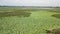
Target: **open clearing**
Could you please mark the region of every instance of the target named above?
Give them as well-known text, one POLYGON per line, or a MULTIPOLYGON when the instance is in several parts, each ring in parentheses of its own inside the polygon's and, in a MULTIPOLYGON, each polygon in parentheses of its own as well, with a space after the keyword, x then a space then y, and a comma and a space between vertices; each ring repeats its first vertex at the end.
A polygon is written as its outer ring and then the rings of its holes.
MULTIPOLYGON (((3 9, 3 8, 0 8, 0 16, 2 16, 2 17, 0 17, 0 34, 45 34, 45 30, 47 30, 47 29, 58 28, 60 27, 60 17, 59 16, 60 16, 60 13, 56 13, 56 12, 51 12, 47 10, 36 10, 34 11, 34 10, 28 10, 28 9, 27 10, 17 9, 17 10, 14 9, 3 9), (10 16, 10 14, 9 14, 9 17, 6 17, 7 15, 6 14, 1 14, 1 12, 4 12, 5 13, 5 12, 10 12, 10 11, 13 12, 13 11, 17 11, 19 13, 18 11, 23 11, 23 12, 26 11, 26 12, 31 12, 31 14, 29 15, 29 17, 24 17, 22 16, 21 18, 20 16, 16 16, 16 14, 14 14, 15 16, 10 16), (57 14, 58 16, 57 18, 55 14, 57 14), (3 15, 3 16, 2 15, 3 15), (54 16, 54 17, 53 17, 54 16)), ((24 15, 25 13, 23 14, 24 15)), ((28 15, 28 13, 27 14, 28 15)), ((21 12, 20 13, 21 13, 21 12)), ((12 13, 13 14, 13 13, 12 13)), ((17 14, 18 15, 18 14, 17 14)))

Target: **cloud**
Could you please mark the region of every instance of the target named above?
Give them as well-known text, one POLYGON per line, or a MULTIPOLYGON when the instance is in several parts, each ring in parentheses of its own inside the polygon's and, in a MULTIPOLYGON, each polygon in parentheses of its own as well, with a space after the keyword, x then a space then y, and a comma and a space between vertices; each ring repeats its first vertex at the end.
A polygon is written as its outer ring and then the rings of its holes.
POLYGON ((0 5, 9 5, 22 6, 60 6, 60 0, 0 0, 0 5))

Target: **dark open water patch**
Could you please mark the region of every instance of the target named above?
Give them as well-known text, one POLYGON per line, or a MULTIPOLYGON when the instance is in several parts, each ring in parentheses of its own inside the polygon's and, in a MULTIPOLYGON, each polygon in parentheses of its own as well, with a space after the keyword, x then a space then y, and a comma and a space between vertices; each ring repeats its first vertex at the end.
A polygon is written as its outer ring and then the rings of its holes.
POLYGON ((60 14, 55 14, 53 15, 51 16, 53 17, 60 18, 60 14))
POLYGON ((8 17, 13 16, 17 16, 22 17, 20 16, 27 17, 28 17, 32 14, 30 12, 20 11, 16 11, 14 12, 0 12, 0 17, 8 17))

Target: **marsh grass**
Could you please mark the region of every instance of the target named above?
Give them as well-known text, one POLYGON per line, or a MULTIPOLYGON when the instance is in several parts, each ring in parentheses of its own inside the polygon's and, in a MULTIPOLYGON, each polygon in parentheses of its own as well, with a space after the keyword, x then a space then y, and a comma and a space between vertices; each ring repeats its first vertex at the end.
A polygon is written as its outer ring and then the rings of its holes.
POLYGON ((60 14, 55 14, 51 16, 54 16, 52 17, 60 18, 60 14))
POLYGON ((9 12, 0 12, 0 17, 5 17, 16 16, 20 16, 21 18, 21 16, 25 17, 29 17, 31 13, 25 11, 21 11, 17 10, 19 11, 9 12))
POLYGON ((60 28, 55 28, 57 29, 46 30, 46 34, 60 34, 60 28))
POLYGON ((51 16, 55 14, 55 12, 49 12, 49 10, 35 10, 34 12, 33 9, 32 10, 31 9, 18 9, 16 8, 16 9, 9 9, 9 8, 8 9, 0 9, 0 16, 2 16, 0 17, 0 34, 45 34, 45 30, 50 29, 50 28, 54 28, 54 27, 60 27, 60 19, 55 18, 51 16), (23 17, 17 17, 17 16, 20 16, 23 15, 23 17), (29 17, 26 17, 27 14, 29 17), (24 18, 24 15, 26 18, 24 18), (7 18, 6 16, 8 16, 7 18), (12 17, 10 17, 11 15, 12 17), (5 10, 7 10, 5 11, 5 10), (30 13, 31 12, 31 13, 30 13), (30 15, 30 16, 29 15, 30 15))
POLYGON ((49 10, 49 12, 51 12, 60 13, 60 8, 56 9, 49 10))

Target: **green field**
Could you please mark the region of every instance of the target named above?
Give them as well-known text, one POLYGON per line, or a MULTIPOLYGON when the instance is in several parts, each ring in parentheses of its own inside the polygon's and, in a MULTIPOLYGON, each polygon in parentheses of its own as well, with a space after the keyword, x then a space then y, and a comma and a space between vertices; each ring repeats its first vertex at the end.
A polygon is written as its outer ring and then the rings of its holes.
POLYGON ((0 34, 47 34, 45 33, 46 31, 44 30, 55 28, 59 28, 60 26, 60 12, 59 11, 55 11, 55 13, 54 10, 53 10, 49 11, 51 10, 41 10, 27 9, 16 9, 8 8, 10 9, 4 8, 0 8, 0 34), (28 15, 29 14, 27 13, 31 13, 28 17, 24 17, 28 15), (19 16, 21 15, 22 12, 23 14, 23 16, 19 16), (20 15, 17 14, 18 12, 19 14, 20 15), (54 12, 50 12, 52 11, 53 11, 54 12), (14 12, 14 16, 13 14, 14 12), (11 12, 11 13, 10 14, 10 12, 11 12), (8 14, 8 15, 7 16, 7 14, 8 14), (26 14, 27 15, 25 15, 25 14, 26 14), (56 16, 56 14, 57 14, 57 15, 56 16))

